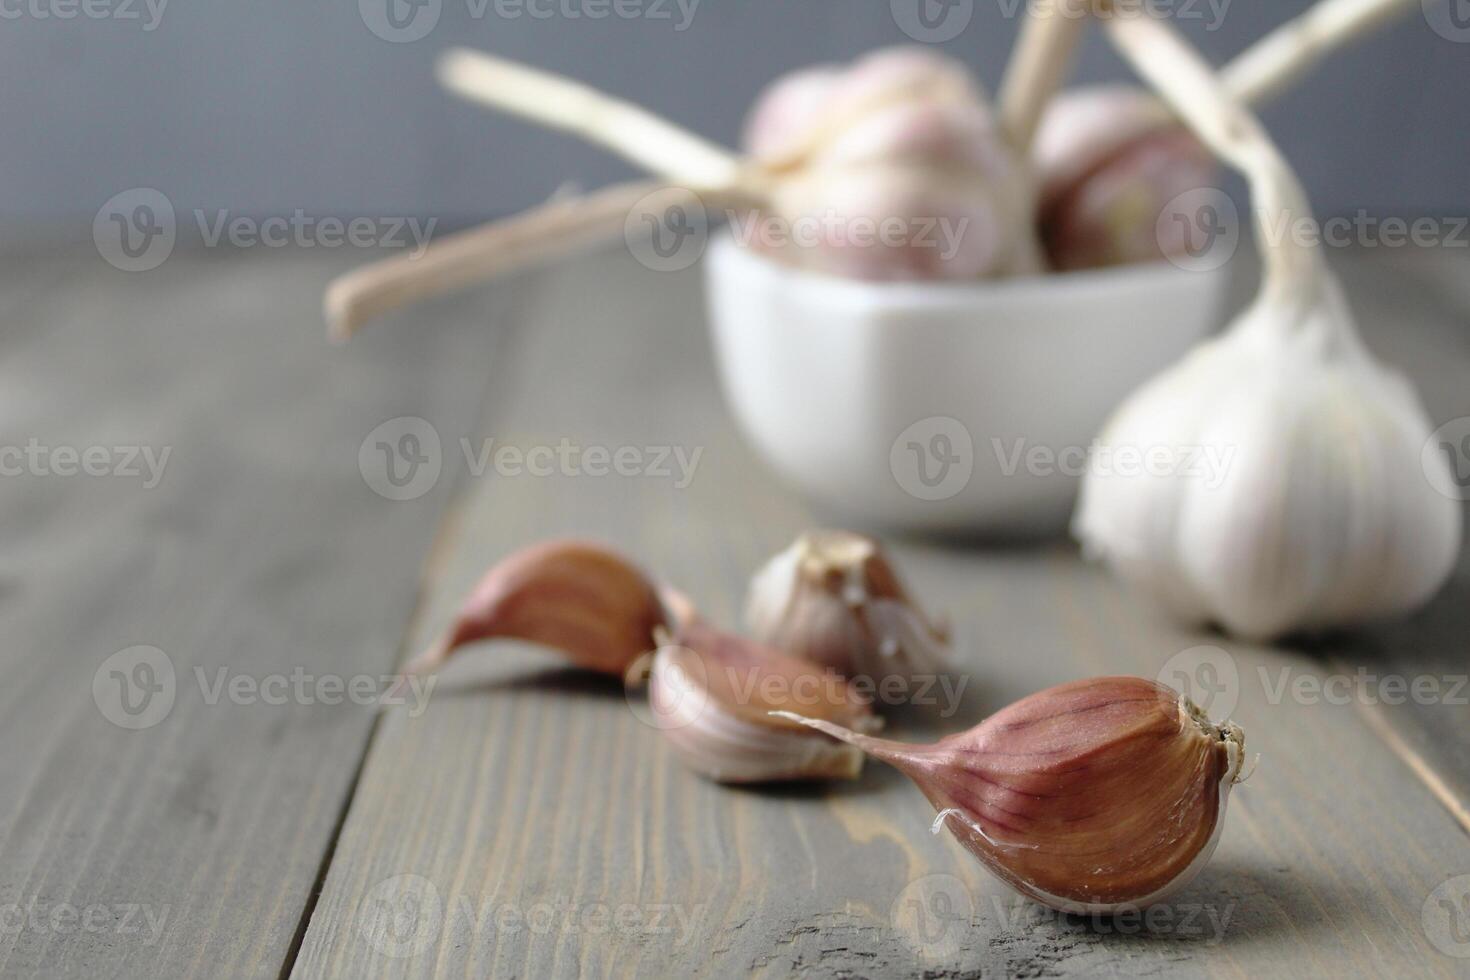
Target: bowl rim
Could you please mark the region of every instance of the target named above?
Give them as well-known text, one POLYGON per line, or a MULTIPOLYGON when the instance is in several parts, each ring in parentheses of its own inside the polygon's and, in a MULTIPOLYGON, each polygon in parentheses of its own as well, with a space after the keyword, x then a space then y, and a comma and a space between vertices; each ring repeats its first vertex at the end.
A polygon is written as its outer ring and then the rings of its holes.
POLYGON ((926 282, 860 280, 785 264, 739 244, 727 227, 711 237, 705 264, 707 277, 728 270, 745 277, 765 280, 761 285, 790 284, 808 292, 825 292, 824 303, 938 309, 1012 302, 1059 304, 1096 301, 1118 293, 1136 294, 1150 288, 1177 288, 1191 280, 1205 289, 1231 273, 1233 260, 1209 270, 1189 270, 1165 260, 1115 267, 1054 272, 991 280, 926 282))

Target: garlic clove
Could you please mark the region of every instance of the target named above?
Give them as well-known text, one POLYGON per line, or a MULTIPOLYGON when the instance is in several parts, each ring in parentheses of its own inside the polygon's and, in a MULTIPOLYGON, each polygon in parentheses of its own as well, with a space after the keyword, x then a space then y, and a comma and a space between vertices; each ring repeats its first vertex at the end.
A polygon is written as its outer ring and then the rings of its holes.
POLYGON ((452 626, 437 642, 409 665, 407 674, 437 670, 451 654, 467 644, 490 639, 520 639, 560 650, 578 667, 622 677, 632 663, 652 649, 654 631, 667 620, 658 591, 643 572, 621 554, 596 542, 566 539, 529 546, 501 560, 485 574, 464 602, 452 626))
POLYGON ((945 627, 931 623, 917 607, 878 542, 860 534, 836 529, 806 532, 753 576, 748 592, 745 620, 752 637, 785 653, 835 671, 847 677, 929 676, 944 671, 949 637, 945 627))
POLYGON ((1213 725, 1190 700, 1154 681, 1131 677, 1106 677, 1060 685, 1020 700, 974 728, 929 745, 911 745, 863 735, 825 720, 786 715, 899 768, 912 779, 939 812, 934 828, 945 826, 992 872, 1029 898, 1065 912, 1103 912, 1158 903, 1193 878, 1207 861, 1219 838, 1229 792, 1241 776, 1245 738, 1237 725, 1213 725))
POLYGON ((876 730, 882 723, 844 681, 813 666, 696 620, 686 623, 655 653, 646 684, 654 722, 686 765, 716 782, 739 783, 856 777, 862 768, 862 752, 806 730, 801 724, 771 716, 774 711, 796 711, 860 731, 876 730))

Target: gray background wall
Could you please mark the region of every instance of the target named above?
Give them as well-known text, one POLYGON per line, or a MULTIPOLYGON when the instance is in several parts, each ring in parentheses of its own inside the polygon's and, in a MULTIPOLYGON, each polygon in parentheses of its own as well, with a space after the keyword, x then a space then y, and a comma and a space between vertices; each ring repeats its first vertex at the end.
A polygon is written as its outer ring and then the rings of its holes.
MULTIPOLYGON (((35 219, 89 222, 101 203, 123 188, 152 185, 183 208, 227 208, 239 214, 425 215, 453 224, 526 206, 570 178, 592 186, 630 174, 619 162, 577 141, 483 112, 441 94, 430 74, 436 53, 454 42, 473 45, 582 77, 726 142, 735 140, 743 112, 763 83, 782 70, 905 40, 888 0, 702 0, 684 31, 676 0, 661 7, 670 17, 590 18, 599 0, 526 0, 543 9, 580 11, 584 16, 507 16, 504 0, 422 0, 439 6, 439 19, 426 38, 391 44, 370 31, 363 14, 384 0, 167 2, 153 30, 147 0, 86 0, 107 17, 56 17, 81 0, 0 0, 0 214, 12 228, 35 219)), ((1470 28, 1458 43, 1435 32, 1417 8, 1393 28, 1331 62, 1265 115, 1326 215, 1366 208, 1377 214, 1463 214, 1470 205, 1470 28)), ((1308 6, 1308 0, 1229 0, 1218 23, 1205 0, 1180 24, 1214 59, 1223 60, 1275 24, 1308 6)), ((1017 30, 1014 0, 976 0, 969 26, 943 48, 968 59, 993 88, 1017 30)), ((1128 76, 1103 37, 1091 36, 1078 75, 1087 80, 1128 76)), ((619 0, 648 8, 657 0, 619 0)))

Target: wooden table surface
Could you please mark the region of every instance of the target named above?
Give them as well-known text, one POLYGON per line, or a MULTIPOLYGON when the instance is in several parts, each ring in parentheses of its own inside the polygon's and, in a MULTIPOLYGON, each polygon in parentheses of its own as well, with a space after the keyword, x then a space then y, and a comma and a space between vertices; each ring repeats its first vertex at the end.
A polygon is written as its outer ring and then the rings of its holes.
MULTIPOLYGON (((461 594, 498 555, 551 534, 591 534, 613 541, 688 590, 714 618, 734 626, 747 575, 800 530, 825 520, 776 482, 742 442, 719 402, 695 272, 653 273, 619 250, 405 312, 337 350, 324 343, 318 312, 321 285, 362 255, 269 249, 180 251, 152 273, 123 274, 86 249, 57 248, 6 253, 0 287, 0 447, 34 448, 0 480, 4 736, 0 755, 0 973, 7 977, 758 976, 1470 976, 1470 692, 1458 688, 1470 666, 1467 563, 1431 607, 1412 620, 1293 646, 1263 647, 1174 628, 1062 541, 1033 548, 890 539, 899 563, 927 604, 950 615, 971 685, 943 728, 963 728, 1011 700, 1054 682, 1101 673, 1158 674, 1177 654, 1203 644, 1221 648, 1258 770, 1234 793, 1220 849, 1200 879, 1147 922, 1059 916, 1011 896, 947 836, 928 833, 932 811, 912 784, 880 764, 849 785, 771 790, 719 788, 686 772, 613 684, 564 669, 554 655, 519 644, 478 649, 452 664, 425 705, 375 709, 368 693, 447 622, 461 594), (479 464, 490 445, 698 451, 694 476, 516 475, 479 464), (1362 677, 1431 678, 1445 695, 1428 704, 1278 695, 1281 679, 1308 685, 1362 677), (380 443, 420 461, 388 480, 380 443), (70 449, 98 471, 71 473, 70 449)), ((1451 250, 1334 254, 1375 349, 1414 376, 1437 423, 1470 414, 1470 255, 1451 250)), ((934 724, 905 715, 893 730, 922 738, 934 724)))

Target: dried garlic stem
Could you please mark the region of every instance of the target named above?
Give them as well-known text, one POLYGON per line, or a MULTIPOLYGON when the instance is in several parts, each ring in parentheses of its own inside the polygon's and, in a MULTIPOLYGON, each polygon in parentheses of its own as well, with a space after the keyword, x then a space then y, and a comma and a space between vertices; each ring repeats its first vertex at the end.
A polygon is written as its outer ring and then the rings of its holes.
POLYGON ((1245 175, 1250 186, 1264 268, 1258 303, 1271 303, 1283 310, 1312 310, 1320 307, 1325 286, 1325 266, 1321 252, 1298 235, 1276 235, 1276 223, 1313 220, 1303 187, 1254 115, 1235 103, 1209 65, 1170 26, 1154 18, 1110 18, 1106 24, 1113 43, 1141 76, 1148 80, 1209 149, 1245 175))
POLYGON ((616 99, 580 82, 472 50, 457 47, 442 56, 437 67, 439 80, 446 88, 468 99, 582 136, 617 153, 650 172, 699 189, 729 188, 739 183, 744 165, 736 155, 631 103, 616 99))
POLYGON ((618 235, 636 202, 664 186, 660 182, 646 181, 616 185, 582 197, 560 198, 513 217, 491 222, 439 240, 417 255, 401 255, 362 266, 331 281, 324 296, 324 311, 332 340, 346 341, 367 321, 412 302, 472 284, 477 281, 543 262, 618 235))
MULTIPOLYGON (((1279 96, 1331 54, 1387 24, 1416 4, 1416 0, 1322 0, 1303 14, 1282 24, 1238 55, 1218 71, 1220 81, 1229 97, 1244 105, 1258 105, 1279 96)), ((1155 125, 1167 125, 1177 118, 1167 105, 1159 103, 1155 125)))
POLYGON ((1078 0, 1030 0, 1026 20, 1007 66, 998 96, 999 113, 1003 129, 1014 150, 1025 159, 1045 107, 1070 75, 1077 48, 1090 15, 1078 0))
POLYGON ((1379 28, 1419 4, 1420 0, 1322 0, 1303 14, 1278 27, 1232 61, 1221 73, 1226 88, 1236 99, 1249 103, 1263 101, 1278 94, 1314 67, 1330 53, 1379 28))

